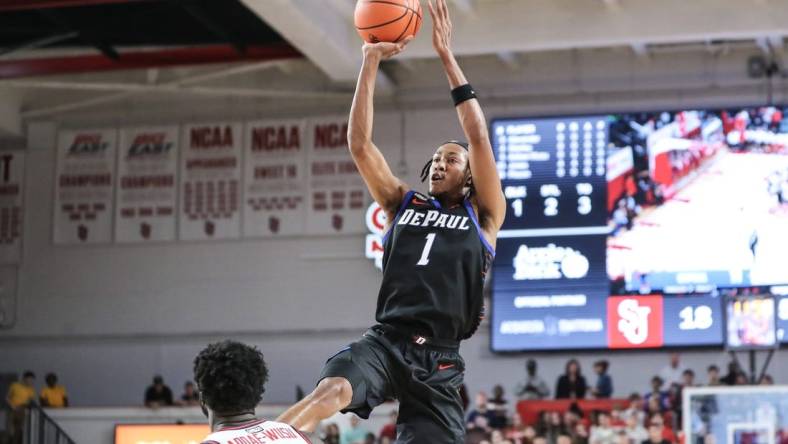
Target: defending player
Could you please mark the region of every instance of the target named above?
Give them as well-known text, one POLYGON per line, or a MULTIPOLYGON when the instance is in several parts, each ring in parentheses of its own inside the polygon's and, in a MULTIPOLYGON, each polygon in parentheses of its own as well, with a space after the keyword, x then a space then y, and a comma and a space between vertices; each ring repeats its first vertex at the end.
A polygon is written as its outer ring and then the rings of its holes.
POLYGON ((449 142, 442 144, 422 171, 422 181, 429 179, 429 196, 414 192, 392 173, 381 153, 372 141, 374 84, 380 61, 389 58, 403 50, 407 42, 367 44, 363 47, 364 58, 351 110, 348 137, 351 154, 374 199, 386 211, 390 225, 384 239, 383 275, 376 312, 377 325, 368 330, 363 337, 328 360, 316 389, 278 418, 300 429, 312 432, 320 421, 339 410, 351 411, 366 419, 373 408, 388 399, 397 398, 400 402, 397 430, 397 443, 464 443, 463 410, 458 389, 463 380, 464 363, 458 352, 460 340, 470 337, 478 327, 483 311, 482 290, 485 276, 493 258, 495 239, 505 216, 505 203, 488 135, 486 122, 478 101, 450 49, 452 27, 445 0, 428 4, 433 21, 433 45, 443 63, 462 128, 469 143, 449 142))
POLYGON ((255 406, 260 402, 268 373, 262 354, 257 349, 238 342, 225 341, 208 345, 194 360, 194 376, 199 392, 201 406, 209 421, 212 432, 202 444, 249 443, 262 443, 275 442, 285 444, 310 444, 309 439, 289 425, 281 423, 259 419, 255 415, 255 406))

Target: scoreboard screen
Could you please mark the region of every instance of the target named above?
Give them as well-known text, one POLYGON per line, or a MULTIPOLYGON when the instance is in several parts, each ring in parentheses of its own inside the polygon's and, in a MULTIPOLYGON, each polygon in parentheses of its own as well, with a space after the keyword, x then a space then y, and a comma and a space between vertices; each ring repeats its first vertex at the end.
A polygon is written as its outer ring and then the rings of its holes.
POLYGON ((574 119, 500 120, 493 122, 493 143, 499 172, 507 202, 507 214, 502 230, 510 230, 587 226, 605 226, 607 217, 604 202, 606 182, 605 171, 608 121, 604 118, 583 117, 574 119))
MULTIPOLYGON (((775 108, 740 109, 492 120, 490 134, 507 206, 505 222, 498 237, 492 274, 491 349, 501 352, 541 350, 723 346, 725 329, 724 294, 744 289, 767 292, 771 288, 788 288, 788 271, 778 251, 788 251, 788 240, 779 227, 788 226, 788 118, 783 122, 783 111, 775 108)), ((788 295, 777 299, 777 337, 783 340, 788 323, 788 295)))

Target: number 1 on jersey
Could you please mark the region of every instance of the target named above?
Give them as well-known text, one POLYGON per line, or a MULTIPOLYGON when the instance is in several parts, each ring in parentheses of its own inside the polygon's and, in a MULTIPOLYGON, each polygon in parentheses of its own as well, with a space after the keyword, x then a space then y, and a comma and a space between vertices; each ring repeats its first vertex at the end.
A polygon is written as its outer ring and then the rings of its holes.
POLYGON ((426 237, 427 241, 425 245, 420 259, 416 265, 423 266, 429 264, 429 254, 435 238, 436 234, 434 233, 429 233, 426 237))

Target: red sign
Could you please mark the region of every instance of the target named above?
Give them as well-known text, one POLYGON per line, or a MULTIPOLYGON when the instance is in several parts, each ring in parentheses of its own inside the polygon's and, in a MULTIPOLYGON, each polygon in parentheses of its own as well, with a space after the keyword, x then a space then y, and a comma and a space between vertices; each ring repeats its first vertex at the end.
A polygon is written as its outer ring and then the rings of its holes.
POLYGON ((608 298, 607 306, 608 310, 608 340, 610 348, 652 348, 662 346, 664 342, 663 331, 663 311, 662 296, 617 296, 608 298))

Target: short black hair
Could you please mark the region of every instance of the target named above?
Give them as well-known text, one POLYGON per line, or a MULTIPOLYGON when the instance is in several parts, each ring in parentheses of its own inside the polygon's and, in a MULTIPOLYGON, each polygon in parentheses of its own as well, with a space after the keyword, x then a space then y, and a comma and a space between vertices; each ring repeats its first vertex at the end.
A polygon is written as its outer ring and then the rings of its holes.
POLYGON ((26 370, 23 374, 23 379, 26 378, 30 377, 31 378, 35 378, 35 374, 31 371, 30 370, 26 370))
POLYGON ((48 384, 51 380, 53 382, 51 383, 56 383, 58 379, 56 374, 52 372, 48 373, 47 373, 45 377, 45 380, 48 384))
POLYGON ((264 390, 264 385, 268 378, 268 370, 262 354, 257 348, 235 341, 226 340, 221 342, 210 344, 198 354, 194 361, 194 377, 204 403, 213 411, 224 413, 236 413, 253 409, 261 401, 264 390))

